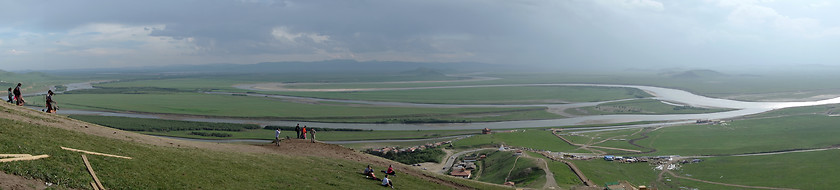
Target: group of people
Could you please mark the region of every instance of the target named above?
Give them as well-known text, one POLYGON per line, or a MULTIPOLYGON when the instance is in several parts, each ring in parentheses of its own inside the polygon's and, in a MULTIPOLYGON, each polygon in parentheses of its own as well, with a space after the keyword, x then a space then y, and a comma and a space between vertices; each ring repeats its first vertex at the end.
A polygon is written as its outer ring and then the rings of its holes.
POLYGON ((20 83, 18 83, 14 90, 11 88, 8 89, 8 99, 7 101, 8 103, 12 103, 20 106, 24 105, 25 101, 23 99, 20 87, 23 85, 20 83))
MULTIPOLYGON (((7 102, 15 104, 19 106, 23 106, 25 104, 25 100, 23 98, 21 88, 22 84, 18 83, 14 89, 9 87, 8 92, 8 97, 7 102)), ((46 95, 45 100, 46 109, 42 111, 44 111, 50 113, 55 113, 57 109, 57 107, 54 102, 52 98, 54 94, 53 90, 49 90, 46 95)))
POLYGON ((384 178, 380 179, 376 177, 375 174, 374 170, 372 169, 370 165, 368 165, 363 172, 363 174, 366 178, 376 180, 378 181, 381 180, 382 184, 381 183, 382 186, 394 188, 393 181, 388 177, 389 175, 393 176, 397 176, 394 170, 393 169, 392 165, 389 165, 388 170, 384 171, 381 172, 385 173, 384 178))
MULTIPOLYGON (((301 128, 299 124, 297 124, 295 128, 296 133, 296 137, 294 138, 301 139, 307 139, 307 131, 309 134, 309 138, 313 144, 315 142, 315 138, 316 130, 313 128, 307 129, 307 125, 301 128)), ((279 128, 275 130, 275 139, 274 143, 279 146, 281 139, 280 137, 281 131, 279 128)), ((287 140, 290 137, 286 136, 287 140)))
POLYGON ((295 129, 297 136, 298 139, 307 139, 307 132, 309 132, 311 142, 315 143, 315 138, 316 130, 313 128, 307 129, 307 126, 305 126, 301 128, 299 124, 297 124, 295 128, 295 129))

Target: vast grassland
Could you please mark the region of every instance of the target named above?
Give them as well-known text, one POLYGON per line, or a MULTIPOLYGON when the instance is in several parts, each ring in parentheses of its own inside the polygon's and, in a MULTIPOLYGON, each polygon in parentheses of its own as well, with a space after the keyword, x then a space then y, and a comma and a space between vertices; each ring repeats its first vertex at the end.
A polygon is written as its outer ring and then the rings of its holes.
MULTIPOLYGON (((144 112, 149 113, 158 113, 234 117, 275 118, 290 120, 321 121, 329 122, 333 121, 352 122, 387 122, 393 119, 451 117, 455 115, 480 114, 538 111, 543 108, 536 107, 514 108, 416 108, 352 105, 332 105, 292 102, 270 98, 188 93, 177 93, 175 94, 70 94, 57 96, 56 100, 62 108, 144 112)), ((467 120, 463 117, 460 121, 467 120)), ((531 118, 518 118, 522 119, 533 119, 531 118)))
POLYGON ((477 135, 464 139, 455 142, 455 146, 459 148, 468 148, 503 144, 507 146, 526 147, 541 150, 547 150, 556 152, 571 151, 577 148, 569 145, 555 136, 549 131, 538 129, 520 129, 513 132, 504 132, 485 135, 477 135))
POLYGON ((792 153, 775 155, 740 157, 723 157, 707 158, 701 163, 683 165, 682 169, 678 174, 684 176, 691 175, 690 177, 698 179, 724 183, 757 186, 780 187, 802 189, 833 189, 840 185, 840 181, 835 180, 840 173, 840 165, 836 164, 836 160, 840 153, 839 149, 824 151, 792 153))
POLYGON ((595 183, 601 185, 610 182, 616 182, 621 180, 625 180, 636 185, 647 185, 649 186, 654 183, 657 177, 658 171, 653 170, 653 166, 645 163, 633 164, 628 164, 616 162, 610 162, 599 159, 592 160, 579 160, 573 161, 586 176, 595 183))
POLYGON ((642 99, 640 100, 632 100, 606 103, 595 106, 567 110, 567 112, 578 115, 601 115, 624 114, 687 114, 708 113, 730 111, 733 109, 709 108, 705 108, 686 106, 678 106, 666 104, 658 100, 648 99, 642 99))
POLYGON ((836 134, 840 134, 840 128, 836 127, 836 123, 840 122, 840 117, 833 117, 821 115, 802 115, 777 118, 746 120, 737 120, 727 125, 688 125, 676 127, 669 127, 657 130, 648 134, 650 138, 638 141, 640 145, 653 147, 659 150, 654 154, 663 155, 675 154, 680 155, 721 155, 764 152, 798 149, 804 149, 825 147, 840 144, 836 134))
POLYGON ((534 104, 580 102, 591 102, 624 99, 650 97, 650 95, 638 89, 626 88, 594 87, 568 86, 549 86, 543 87, 527 86, 513 87, 484 87, 462 88, 434 89, 398 90, 382 91, 363 91, 341 92, 272 92, 275 94, 336 99, 366 100, 373 101, 402 102, 448 104, 534 104))

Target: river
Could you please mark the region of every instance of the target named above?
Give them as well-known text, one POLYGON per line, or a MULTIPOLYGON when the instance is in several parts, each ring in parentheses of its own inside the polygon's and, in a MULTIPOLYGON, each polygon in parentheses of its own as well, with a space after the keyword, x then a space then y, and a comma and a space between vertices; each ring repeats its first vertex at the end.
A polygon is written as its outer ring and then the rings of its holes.
MULTIPOLYGON (((290 126, 300 123, 305 125, 329 128, 337 128, 387 130, 445 130, 478 129, 488 128, 493 129, 524 128, 569 126, 573 125, 619 123, 645 121, 664 121, 684 123, 689 120, 706 119, 723 119, 760 113, 776 109, 795 107, 840 103, 840 98, 836 98, 817 101, 791 102, 748 102, 706 97, 698 95, 682 90, 648 86, 632 85, 586 84, 517 84, 513 85, 487 85, 453 86, 444 88, 468 88, 514 86, 591 86, 636 88, 647 92, 653 95, 654 99, 701 107, 729 108, 738 110, 724 112, 697 114, 640 115, 596 115, 557 119, 493 122, 457 123, 433 124, 380 124, 358 123, 333 123, 292 121, 257 119, 197 116, 162 114, 73 110, 59 110, 61 114, 96 115, 144 118, 153 118, 192 121, 229 123, 246 123, 263 125, 290 126)), ((559 104, 537 105, 458 105, 436 104, 424 104, 346 100, 335 100, 311 98, 303 98, 324 101, 331 101, 352 102, 364 104, 402 106, 411 107, 466 107, 495 106, 499 107, 556 106, 562 106, 569 107, 593 105, 597 103, 559 104)), ((277 98, 302 98, 298 97, 252 94, 256 96, 271 96, 277 98)), ((389 90, 401 90, 426 89, 431 87, 420 87, 416 88, 402 88, 389 90)))

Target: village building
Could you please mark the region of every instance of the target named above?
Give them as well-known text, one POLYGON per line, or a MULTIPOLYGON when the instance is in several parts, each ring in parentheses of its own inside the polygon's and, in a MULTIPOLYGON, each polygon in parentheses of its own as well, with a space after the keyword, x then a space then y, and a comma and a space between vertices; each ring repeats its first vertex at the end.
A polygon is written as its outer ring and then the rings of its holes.
POLYGON ((458 169, 453 169, 453 171, 449 174, 456 177, 469 178, 471 177, 471 170, 463 169, 465 168, 462 168, 458 169))

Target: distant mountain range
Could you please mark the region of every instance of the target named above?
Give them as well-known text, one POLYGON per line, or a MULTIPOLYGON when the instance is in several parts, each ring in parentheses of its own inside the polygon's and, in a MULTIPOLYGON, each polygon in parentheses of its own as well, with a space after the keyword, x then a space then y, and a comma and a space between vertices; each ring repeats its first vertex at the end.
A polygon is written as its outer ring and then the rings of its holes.
POLYGON ((673 78, 703 78, 720 77, 724 77, 731 76, 717 71, 706 69, 694 69, 696 70, 678 71, 673 71, 660 73, 660 76, 663 76, 673 78))
POLYGON ((139 73, 219 73, 223 74, 228 73, 389 73, 412 72, 427 72, 424 74, 435 74, 433 72, 443 73, 466 72, 481 72, 504 71, 516 68, 510 65, 501 65, 470 62, 450 62, 446 63, 432 62, 431 63, 423 62, 381 61, 369 61, 361 62, 353 60, 325 60, 327 61, 303 62, 294 61, 290 62, 268 62, 253 64, 219 64, 197 65, 185 65, 154 67, 143 67, 108 69, 87 69, 71 70, 47 71, 51 73, 71 72, 90 73, 88 72, 106 73, 120 73, 124 72, 139 73))

